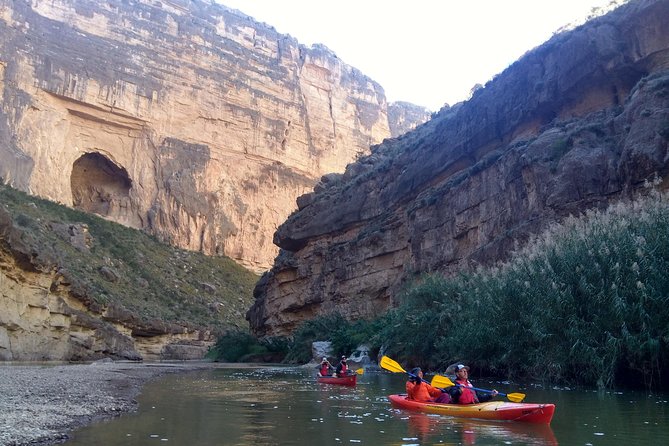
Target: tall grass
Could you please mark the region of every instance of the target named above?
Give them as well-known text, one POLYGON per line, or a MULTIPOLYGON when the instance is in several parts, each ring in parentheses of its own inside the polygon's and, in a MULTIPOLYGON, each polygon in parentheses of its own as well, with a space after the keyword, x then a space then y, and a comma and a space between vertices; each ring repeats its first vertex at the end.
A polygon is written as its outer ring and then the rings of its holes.
POLYGON ((444 363, 457 359, 465 359, 483 369, 501 375, 522 375, 543 378, 558 382, 573 382, 607 387, 622 383, 652 386, 667 385, 667 377, 662 374, 669 362, 669 203, 660 193, 653 192, 650 196, 632 203, 619 203, 604 211, 590 211, 582 218, 571 218, 549 229, 513 255, 510 261, 495 268, 484 269, 453 279, 449 287, 458 291, 440 319, 452 321, 440 329, 445 335, 435 343, 432 357, 444 363))

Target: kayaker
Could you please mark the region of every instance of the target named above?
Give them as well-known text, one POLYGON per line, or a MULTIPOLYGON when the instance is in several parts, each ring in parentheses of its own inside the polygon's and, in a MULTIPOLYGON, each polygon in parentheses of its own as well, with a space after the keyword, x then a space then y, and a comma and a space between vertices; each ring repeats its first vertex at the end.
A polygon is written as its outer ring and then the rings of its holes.
POLYGON ((345 376, 349 374, 349 370, 347 364, 347 360, 346 356, 342 356, 340 361, 336 367, 335 374, 340 377, 345 376))
POLYGON ((318 375, 321 376, 331 376, 333 368, 326 356, 324 358, 323 356, 322 361, 318 367, 319 371, 318 375))
POLYGON ((470 369, 468 366, 461 364, 457 364, 454 368, 454 370, 456 377, 454 381, 456 385, 447 389, 453 402, 460 404, 474 404, 488 401, 498 394, 497 390, 493 390, 490 394, 478 392, 472 389, 468 389, 468 387, 473 387, 473 385, 468 379, 468 373, 470 369))
POLYGON ((411 370, 409 379, 406 383, 406 391, 409 399, 421 402, 451 403, 451 398, 449 394, 439 389, 432 386, 423 380, 423 373, 421 367, 417 367, 411 370))

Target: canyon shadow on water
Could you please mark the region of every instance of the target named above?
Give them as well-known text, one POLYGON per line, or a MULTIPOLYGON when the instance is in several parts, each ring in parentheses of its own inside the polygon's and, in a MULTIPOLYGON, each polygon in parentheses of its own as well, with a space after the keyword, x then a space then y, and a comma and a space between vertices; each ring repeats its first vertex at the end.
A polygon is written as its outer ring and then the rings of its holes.
POLYGON ((220 368, 167 376, 147 385, 139 398, 139 411, 74 431, 66 445, 122 445, 126 446, 160 444, 199 446, 222 445, 312 445, 316 444, 419 445, 443 444, 486 445, 594 445, 669 444, 668 395, 637 392, 604 392, 535 386, 526 387, 484 379, 474 380, 476 386, 508 392, 522 392, 527 394, 526 402, 550 402, 556 404, 556 413, 550 426, 513 422, 496 422, 459 419, 443 416, 407 412, 392 408, 386 398, 387 394, 404 392, 405 375, 379 371, 365 371, 354 388, 315 383, 315 369, 307 368, 225 366, 220 368))

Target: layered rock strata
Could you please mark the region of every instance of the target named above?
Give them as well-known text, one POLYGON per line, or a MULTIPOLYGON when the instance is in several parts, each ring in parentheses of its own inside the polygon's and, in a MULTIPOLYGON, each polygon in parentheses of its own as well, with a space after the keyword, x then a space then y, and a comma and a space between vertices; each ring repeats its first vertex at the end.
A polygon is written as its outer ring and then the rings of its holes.
POLYGON ((255 290, 256 302, 246 315, 256 335, 288 335, 305 319, 337 311, 352 319, 371 317, 391 307, 404 283, 424 272, 454 273, 472 264, 485 265, 505 259, 513 248, 551 223, 593 207, 601 207, 634 193, 647 180, 667 176, 669 169, 669 19, 669 0, 640 0, 627 4, 572 31, 558 35, 527 54, 477 92, 468 102, 441 110, 434 119, 405 135, 372 148, 372 154, 348 166, 344 175, 330 179, 323 187, 297 200, 301 208, 276 231, 274 240, 282 249, 272 269, 262 277, 255 290))
MULTIPOLYGON (((225 326, 225 319, 216 308, 206 307, 202 302, 200 310, 210 312, 220 320, 220 327, 198 325, 182 321, 171 322, 144 315, 125 307, 120 296, 101 291, 91 278, 87 278, 63 265, 63 258, 72 258, 63 253, 63 243, 52 244, 42 239, 36 232, 49 230, 63 238, 80 254, 76 262, 95 262, 90 254, 91 245, 100 244, 88 233, 86 225, 67 225, 62 223, 33 221, 24 215, 14 219, 4 206, 0 206, 0 361, 85 361, 107 358, 134 360, 179 360, 202 359, 225 326), (100 298, 101 293, 107 297, 100 298)), ((113 267, 101 267, 98 272, 107 281, 121 284, 135 278, 120 275, 113 267)), ((226 304, 225 311, 238 314, 240 319, 247 304, 240 297, 239 301, 226 304)), ((140 295, 141 282, 127 287, 127 292, 140 295)), ((162 293, 171 293, 172 281, 166 278, 162 293)), ((187 298, 176 291, 180 301, 187 298)))
MULTIPOLYGON (((414 129, 419 125, 429 120, 431 116, 431 112, 424 107, 406 102, 394 102, 389 104, 388 109, 388 115, 391 137, 398 137, 414 129)), ((448 103, 444 107, 449 108, 448 103)))
POLYGON ((369 152, 369 146, 390 135, 384 89, 323 46, 306 47, 243 14, 212 2, 197 0, 33 0, 29 2, 0 0, 0 177, 13 187, 153 233, 170 244, 208 254, 224 254, 257 271, 268 268, 279 250, 271 242, 272 234, 295 208, 295 198, 311 189, 324 173, 343 171, 347 163, 369 152))

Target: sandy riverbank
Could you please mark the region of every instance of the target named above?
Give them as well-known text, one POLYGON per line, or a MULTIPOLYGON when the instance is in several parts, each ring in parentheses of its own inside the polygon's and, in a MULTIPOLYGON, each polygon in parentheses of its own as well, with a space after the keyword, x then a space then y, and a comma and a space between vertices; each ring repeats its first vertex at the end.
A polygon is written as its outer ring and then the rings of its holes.
POLYGON ((61 443, 67 440, 69 432, 76 428, 100 419, 112 417, 135 410, 137 406, 136 397, 146 382, 161 375, 215 367, 220 365, 204 362, 148 363, 114 362, 109 361, 90 364, 62 365, 20 365, 0 363, 0 446, 43 445, 61 443))

